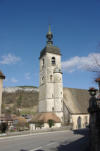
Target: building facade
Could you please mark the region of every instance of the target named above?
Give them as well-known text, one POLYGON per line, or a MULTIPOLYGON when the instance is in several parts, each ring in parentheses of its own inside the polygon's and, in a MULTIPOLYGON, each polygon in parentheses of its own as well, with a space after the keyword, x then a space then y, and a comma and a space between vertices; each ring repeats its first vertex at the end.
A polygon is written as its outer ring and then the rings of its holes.
POLYGON ((46 36, 47 38, 47 44, 45 48, 41 51, 40 56, 40 78, 39 95, 39 107, 38 109, 39 113, 52 113, 56 114, 60 119, 62 123, 64 119, 63 116, 63 84, 62 80, 61 63, 61 54, 59 48, 53 46, 53 40, 52 42, 53 35, 49 26, 49 31, 46 36))

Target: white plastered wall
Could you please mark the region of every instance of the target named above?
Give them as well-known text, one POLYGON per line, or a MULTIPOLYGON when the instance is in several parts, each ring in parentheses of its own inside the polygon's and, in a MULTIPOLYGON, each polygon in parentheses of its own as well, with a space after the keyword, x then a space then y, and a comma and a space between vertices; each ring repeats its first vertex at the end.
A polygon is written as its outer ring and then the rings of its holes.
MULTIPOLYGON (((61 123, 55 123, 53 127, 52 125, 52 128, 60 128, 61 127, 61 123)), ((48 123, 44 123, 44 127, 43 125, 42 129, 46 129, 49 128, 49 124, 48 123)))
POLYGON ((80 114, 76 115, 72 115, 71 118, 72 116, 72 121, 73 129, 78 129, 79 127, 78 126, 78 119, 80 116, 81 120, 81 127, 80 128, 86 128, 87 125, 89 125, 89 114, 80 114))

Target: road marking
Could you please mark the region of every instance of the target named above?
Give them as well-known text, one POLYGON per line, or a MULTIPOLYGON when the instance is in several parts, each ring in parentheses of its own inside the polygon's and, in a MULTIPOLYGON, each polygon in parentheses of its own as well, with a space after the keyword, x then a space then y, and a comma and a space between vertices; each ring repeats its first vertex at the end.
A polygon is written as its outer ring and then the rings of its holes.
POLYGON ((49 146, 55 144, 57 142, 53 142, 51 143, 50 143, 44 146, 49 146))
POLYGON ((34 151, 38 150, 42 148, 42 146, 36 148, 34 149, 28 151, 34 151))

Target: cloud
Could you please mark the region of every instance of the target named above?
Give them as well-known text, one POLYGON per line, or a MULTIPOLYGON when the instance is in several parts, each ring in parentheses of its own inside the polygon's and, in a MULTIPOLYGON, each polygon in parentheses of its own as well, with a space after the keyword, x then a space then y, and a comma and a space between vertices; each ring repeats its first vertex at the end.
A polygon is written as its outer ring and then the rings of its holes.
POLYGON ((12 83, 17 83, 19 81, 17 79, 13 78, 11 80, 12 83))
POLYGON ((92 71, 97 72, 95 71, 100 71, 100 53, 91 53, 86 57, 81 57, 77 56, 73 57, 66 61, 64 61, 62 62, 62 66, 63 70, 66 70, 68 72, 73 72, 77 70, 79 70, 84 71, 82 70, 88 71, 92 71))
POLYGON ((27 79, 27 80, 31 79, 30 74, 29 72, 25 74, 25 79, 27 79))
POLYGON ((20 57, 16 57, 16 56, 9 53, 8 55, 5 55, 1 57, 2 59, 0 62, 0 64, 6 64, 6 65, 10 64, 14 64, 22 59, 20 57))

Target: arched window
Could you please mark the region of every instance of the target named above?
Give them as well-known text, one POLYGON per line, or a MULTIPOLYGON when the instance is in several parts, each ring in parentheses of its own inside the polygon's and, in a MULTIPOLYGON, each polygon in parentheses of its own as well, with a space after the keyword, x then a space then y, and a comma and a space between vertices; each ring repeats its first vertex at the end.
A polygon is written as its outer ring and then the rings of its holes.
POLYGON ((54 107, 52 107, 52 111, 54 111, 54 107))
POLYGON ((82 118, 79 116, 77 119, 77 123, 78 129, 80 129, 82 125, 81 126, 82 122, 82 118))
POLYGON ((43 57, 42 64, 44 68, 44 59, 43 57))
POLYGON ((84 118, 85 122, 85 126, 89 125, 88 124, 88 117, 87 116, 84 117, 85 119, 84 118))
POLYGON ((50 75, 50 81, 52 81, 52 75, 50 75))
POLYGON ((56 64, 55 57, 52 57, 52 65, 55 65, 56 64))

